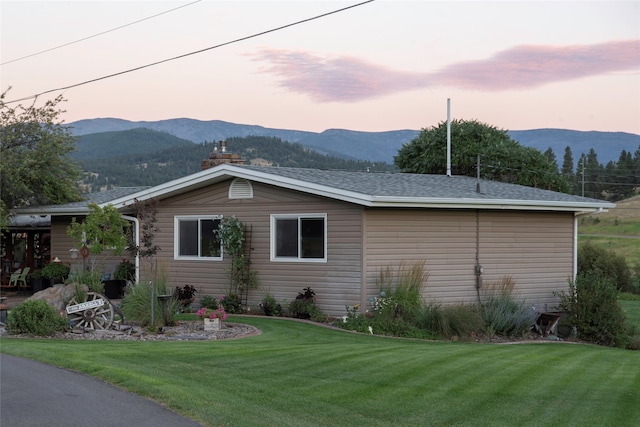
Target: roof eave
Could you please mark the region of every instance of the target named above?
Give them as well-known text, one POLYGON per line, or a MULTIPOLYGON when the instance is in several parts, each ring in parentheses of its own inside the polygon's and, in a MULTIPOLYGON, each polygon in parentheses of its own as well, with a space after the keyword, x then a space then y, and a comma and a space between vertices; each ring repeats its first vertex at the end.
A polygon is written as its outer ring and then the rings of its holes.
POLYGON ((548 201, 517 200, 499 199, 483 199, 479 200, 460 198, 462 199, 446 198, 410 198, 380 197, 373 197, 368 205, 371 207, 404 207, 427 208, 472 209, 513 210, 564 211, 582 213, 605 212, 610 208, 614 208, 617 205, 607 202, 598 203, 584 202, 548 201))

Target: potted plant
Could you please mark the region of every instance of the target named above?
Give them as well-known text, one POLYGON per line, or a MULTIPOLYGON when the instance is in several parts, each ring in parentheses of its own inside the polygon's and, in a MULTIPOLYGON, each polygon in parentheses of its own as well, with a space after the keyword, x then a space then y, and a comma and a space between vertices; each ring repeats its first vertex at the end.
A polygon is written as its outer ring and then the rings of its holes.
POLYGON ((227 314, 222 306, 215 309, 211 309, 204 307, 197 311, 198 317, 202 318, 204 322, 204 327, 205 331, 214 330, 221 330, 221 322, 227 318, 227 314))
POLYGON ((45 280, 43 276, 41 271, 34 271, 30 276, 30 283, 32 291, 35 293, 47 288, 50 284, 50 280, 48 279, 45 280))
POLYGON ((121 298, 128 281, 135 282, 135 265, 127 259, 123 259, 118 265, 114 273, 114 279, 104 281, 104 291, 107 298, 114 299, 121 298))
POLYGON ((42 267, 41 274, 44 279, 49 279, 53 283, 62 283, 69 277, 70 267, 60 262, 51 262, 42 267))
POLYGON ((114 279, 135 282, 135 265, 130 261, 126 259, 122 259, 122 261, 118 265, 114 273, 114 279))

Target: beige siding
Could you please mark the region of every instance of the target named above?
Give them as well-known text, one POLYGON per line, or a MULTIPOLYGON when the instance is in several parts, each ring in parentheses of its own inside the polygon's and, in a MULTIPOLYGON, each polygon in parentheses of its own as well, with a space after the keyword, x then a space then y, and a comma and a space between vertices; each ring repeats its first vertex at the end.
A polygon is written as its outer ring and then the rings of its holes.
MULTIPOLYGON (((72 259, 70 249, 78 247, 78 243, 72 239, 67 235, 67 228, 71 222, 72 217, 62 216, 53 216, 51 228, 51 259, 57 257, 64 263, 71 266, 73 271, 81 271, 83 267, 89 268, 93 267, 103 273, 113 274, 117 266, 123 258, 133 259, 132 257, 126 254, 119 256, 109 253, 109 251, 103 251, 100 255, 91 254, 89 258, 85 262, 79 253, 76 259, 72 259)), ((81 222, 83 218, 78 216, 76 220, 81 222)))
POLYGON ((407 209, 372 209, 366 211, 366 232, 367 248, 365 258, 367 277, 367 299, 377 295, 379 291, 375 285, 377 277, 382 268, 391 267, 395 269, 402 263, 426 262, 425 266, 429 276, 425 290, 425 299, 444 302, 470 300, 474 298, 475 287, 474 274, 476 239, 475 214, 465 211, 446 211, 407 209))
POLYGON ((396 267, 403 262, 425 261, 429 277, 424 295, 425 299, 444 303, 477 301, 476 278, 475 274, 476 254, 483 269, 483 283, 499 280, 504 276, 513 276, 520 296, 539 310, 550 309, 558 303, 553 295, 554 291, 565 289, 573 267, 573 214, 500 211, 491 212, 431 210, 370 209, 366 211, 366 250, 364 263, 366 272, 366 299, 377 295, 376 278, 382 268, 389 266, 396 267))
POLYGON ((218 298, 227 292, 229 281, 227 273, 228 261, 194 260, 174 260, 174 217, 182 215, 235 215, 247 226, 251 227, 251 256, 252 268, 258 272, 259 288, 249 291, 249 304, 255 306, 268 291, 281 303, 287 304, 308 285, 315 290, 320 308, 328 314, 343 315, 345 304, 354 304, 360 301, 361 272, 361 222, 362 209, 357 206, 252 182, 254 199, 229 200, 228 194, 229 181, 164 200, 160 204, 157 217, 159 230, 155 241, 162 249, 157 256, 170 269, 170 286, 194 285, 198 290, 196 302, 205 294, 218 298), (270 262, 270 214, 322 213, 327 215, 328 232, 327 239, 327 263, 288 262, 270 262))
POLYGON ((482 212, 480 218, 480 261, 484 268, 484 282, 500 280, 504 275, 510 275, 515 281, 520 296, 539 311, 553 310, 558 302, 558 298, 553 295, 554 291, 566 290, 573 273, 573 225, 574 217, 572 213, 482 212))

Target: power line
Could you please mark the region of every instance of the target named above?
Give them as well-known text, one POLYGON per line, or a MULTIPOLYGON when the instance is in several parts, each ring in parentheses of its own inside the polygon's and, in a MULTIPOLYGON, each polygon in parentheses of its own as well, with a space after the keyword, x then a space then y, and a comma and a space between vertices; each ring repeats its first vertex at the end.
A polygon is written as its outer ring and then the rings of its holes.
POLYGON ((78 83, 63 87, 49 90, 29 96, 5 102, 5 104, 9 104, 23 101, 31 99, 35 99, 40 96, 54 92, 62 91, 95 82, 118 76, 154 66, 204 52, 264 35, 325 17, 351 9, 374 1, 376 0, 368 0, 356 4, 301 20, 268 30, 246 36, 206 48, 144 65, 123 71, 78 83))
POLYGON ((70 42, 47 49, 34 53, 21 57, 8 61, 1 63, 0 62, 0 66, 8 64, 48 52, 93 38, 130 26, 180 9, 194 4, 199 2, 203 0, 197 0, 190 3, 156 14, 133 22, 108 30, 70 42))

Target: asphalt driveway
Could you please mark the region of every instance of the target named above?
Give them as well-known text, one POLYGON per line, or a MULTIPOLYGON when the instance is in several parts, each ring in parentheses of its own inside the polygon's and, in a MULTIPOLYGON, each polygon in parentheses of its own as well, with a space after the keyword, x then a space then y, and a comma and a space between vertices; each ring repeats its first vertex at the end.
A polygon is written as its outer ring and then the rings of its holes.
POLYGON ((53 427, 74 425, 88 427, 126 426, 147 427, 197 427, 202 425, 190 419, 180 416, 155 402, 123 390, 88 376, 38 362, 0 353, 0 425, 4 427, 25 426, 44 426, 53 427))

